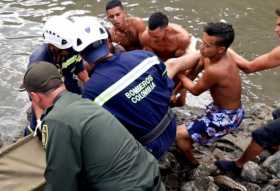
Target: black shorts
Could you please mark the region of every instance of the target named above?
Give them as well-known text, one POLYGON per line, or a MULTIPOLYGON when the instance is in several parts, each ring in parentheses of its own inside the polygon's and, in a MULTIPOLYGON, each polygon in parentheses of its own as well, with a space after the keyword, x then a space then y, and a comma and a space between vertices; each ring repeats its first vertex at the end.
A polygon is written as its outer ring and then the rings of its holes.
POLYGON ((265 149, 268 149, 272 147, 272 146, 276 146, 280 145, 280 118, 277 119, 267 123, 263 128, 260 128, 252 132, 252 136, 253 140, 265 149))

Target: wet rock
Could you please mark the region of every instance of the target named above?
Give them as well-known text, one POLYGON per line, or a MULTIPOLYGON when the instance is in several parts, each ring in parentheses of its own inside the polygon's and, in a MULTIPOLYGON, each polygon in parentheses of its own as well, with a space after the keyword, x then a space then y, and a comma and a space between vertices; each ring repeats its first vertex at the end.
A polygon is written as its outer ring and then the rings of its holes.
POLYGON ((247 191, 247 188, 243 185, 242 184, 237 182, 231 178, 227 176, 223 175, 219 175, 219 176, 214 177, 214 182, 219 186, 222 188, 226 189, 227 190, 232 190, 243 191, 247 191))
POLYGON ((267 121, 267 120, 271 120, 272 118, 272 114, 273 108, 263 103, 258 103, 254 104, 251 108, 251 110, 249 114, 253 116, 252 117, 262 120, 267 121))
POLYGON ((280 177, 280 151, 278 151, 278 152, 271 156, 267 158, 263 164, 264 167, 270 172, 277 176, 279 179, 280 177))
POLYGON ((250 161, 244 165, 244 166, 241 174, 242 178, 248 181, 256 183, 260 183, 267 182, 269 179, 268 175, 266 175, 265 171, 261 169, 261 168, 257 163, 250 161))
POLYGON ((181 191, 218 191, 219 189, 219 188, 214 182, 214 181, 213 177, 207 176, 209 177, 202 177, 195 179, 197 180, 190 181, 186 183, 181 187, 181 191))
POLYGON ((0 149, 2 147, 4 143, 3 142, 3 137, 1 133, 0 136, 0 149))
POLYGON ((194 178, 205 177, 215 174, 217 170, 217 167, 213 164, 200 164, 195 170, 193 174, 193 176, 194 178))
POLYGON ((269 184, 270 185, 266 185, 261 191, 280 191, 275 188, 277 187, 273 187, 275 186, 269 184))
POLYGON ((268 182, 270 182, 270 184, 275 185, 279 185, 280 187, 280 179, 272 179, 268 182))
POLYGON ((261 191, 261 187, 258 185, 253 183, 247 182, 242 182, 242 184, 246 187, 248 191, 261 191))

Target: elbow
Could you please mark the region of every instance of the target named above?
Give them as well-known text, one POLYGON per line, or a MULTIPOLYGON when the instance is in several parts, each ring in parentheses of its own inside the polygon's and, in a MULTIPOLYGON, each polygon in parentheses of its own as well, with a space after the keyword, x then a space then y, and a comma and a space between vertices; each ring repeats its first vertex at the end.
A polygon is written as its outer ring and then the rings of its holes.
POLYGON ((257 71, 252 67, 248 67, 247 65, 247 67, 243 69, 243 73, 244 72, 247 74, 252 73, 257 71))
POLYGON ((200 92, 194 91, 191 93, 196 96, 199 96, 200 94, 200 92))
POLYGON ((196 90, 197 89, 190 88, 189 91, 195 96, 201 95, 199 94, 202 93, 196 90))

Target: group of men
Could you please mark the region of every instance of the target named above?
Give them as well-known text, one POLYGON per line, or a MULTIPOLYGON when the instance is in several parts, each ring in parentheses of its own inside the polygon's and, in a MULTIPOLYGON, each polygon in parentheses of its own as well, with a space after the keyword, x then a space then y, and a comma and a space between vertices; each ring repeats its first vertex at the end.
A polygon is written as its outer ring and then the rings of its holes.
MULTIPOLYGON (((106 28, 94 17, 75 17, 70 20, 62 16, 57 16, 48 20, 45 25, 43 36, 45 44, 32 54, 28 68, 24 76, 22 88, 26 90, 30 98, 35 119, 32 130, 36 125, 41 127, 43 145, 46 150, 47 158, 47 167, 45 173, 47 190, 165 190, 160 177, 157 162, 175 141, 178 147, 192 164, 197 165, 197 161, 192 154, 192 144, 196 142, 202 144, 210 144, 221 137, 238 128, 244 116, 244 110, 241 103, 241 81, 239 73, 239 67, 243 69, 253 67, 257 70, 274 67, 280 64, 277 50, 250 63, 229 48, 234 39, 234 31, 231 25, 222 22, 214 23, 208 23, 204 28, 200 50, 187 54, 187 49, 191 41, 191 37, 186 30, 179 26, 168 22, 167 16, 160 12, 153 13, 149 18, 148 26, 139 18, 128 16, 119 0, 112 0, 107 3, 106 8, 107 18, 113 25, 108 34, 106 28), (205 115, 190 123, 176 126, 175 117, 170 108, 175 78, 179 87, 180 94, 185 95, 186 89, 196 96, 209 89, 214 102, 207 106, 205 115), (114 42, 123 46, 122 51, 113 51, 114 42), (203 69, 202 75, 195 84, 192 80, 203 69), (78 88, 73 91, 71 84, 78 88), (272 63, 267 67, 266 62, 272 63)), ((217 161, 217 166, 224 171, 230 170, 229 166, 238 168, 233 161, 217 161)))

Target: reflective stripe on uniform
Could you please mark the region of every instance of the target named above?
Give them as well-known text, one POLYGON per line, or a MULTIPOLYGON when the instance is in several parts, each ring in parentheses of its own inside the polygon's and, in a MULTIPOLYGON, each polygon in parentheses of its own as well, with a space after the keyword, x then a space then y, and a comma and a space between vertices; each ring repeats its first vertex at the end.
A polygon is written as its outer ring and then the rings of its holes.
POLYGON ((80 55, 75 55, 73 56, 66 61, 62 63, 62 69, 65 69, 69 66, 75 63, 80 62, 82 58, 81 57, 80 55))
POLYGON ((94 102, 101 106, 103 105, 109 100, 117 94, 123 90, 127 87, 138 78, 153 66, 157 64, 160 64, 160 61, 157 56, 153 56, 145 59, 138 65, 120 79, 102 92, 101 94, 94 99, 94 102))

